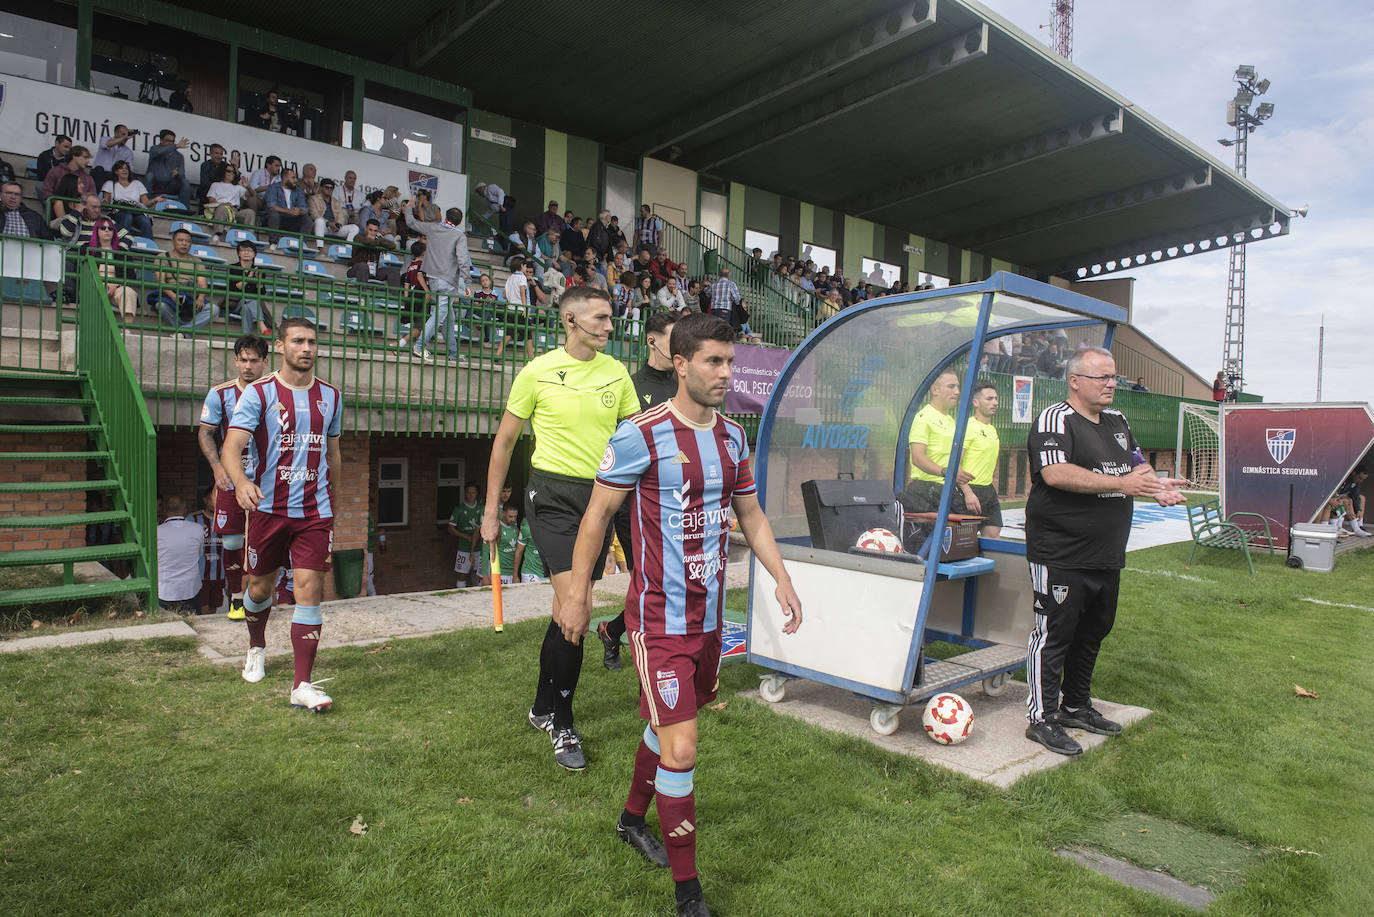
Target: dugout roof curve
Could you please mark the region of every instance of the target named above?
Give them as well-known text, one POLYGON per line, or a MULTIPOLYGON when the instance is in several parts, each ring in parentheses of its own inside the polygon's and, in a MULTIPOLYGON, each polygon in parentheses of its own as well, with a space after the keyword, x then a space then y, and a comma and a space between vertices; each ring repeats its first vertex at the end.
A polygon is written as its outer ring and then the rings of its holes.
MULTIPOLYGON (((973 0, 908 0, 900 3, 839 0, 659 0, 653 3, 568 3, 549 0, 391 0, 389 20, 400 25, 394 43, 359 25, 376 15, 374 3, 338 0, 324 18, 310 5, 246 0, 235 5, 235 19, 272 23, 283 34, 308 34, 329 46, 469 87, 477 107, 589 138, 980 252, 1047 275, 1080 279, 1288 233, 1290 209, 1137 106, 973 0)), ((205 0, 186 0, 185 6, 216 15, 222 8, 205 0)))

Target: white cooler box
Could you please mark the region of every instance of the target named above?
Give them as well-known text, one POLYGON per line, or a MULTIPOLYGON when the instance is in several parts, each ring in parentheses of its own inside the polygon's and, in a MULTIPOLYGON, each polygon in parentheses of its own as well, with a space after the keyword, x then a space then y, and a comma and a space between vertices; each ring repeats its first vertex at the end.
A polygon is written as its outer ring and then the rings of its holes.
POLYGON ((1339 526, 1324 524, 1299 524, 1293 525, 1290 535, 1291 554, 1289 560, 1289 565, 1319 572, 1331 572, 1334 567, 1335 548, 1339 537, 1339 526))

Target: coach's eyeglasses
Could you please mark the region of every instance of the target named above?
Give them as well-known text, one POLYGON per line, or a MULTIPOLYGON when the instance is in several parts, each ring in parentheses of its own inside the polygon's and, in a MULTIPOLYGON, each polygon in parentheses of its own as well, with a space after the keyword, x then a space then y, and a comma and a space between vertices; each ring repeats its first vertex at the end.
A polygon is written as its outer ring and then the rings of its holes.
POLYGON ((1117 378, 1114 374, 1094 375, 1090 375, 1078 373, 1069 374, 1080 378, 1097 382, 1101 384, 1105 384, 1109 381, 1115 382, 1117 378))

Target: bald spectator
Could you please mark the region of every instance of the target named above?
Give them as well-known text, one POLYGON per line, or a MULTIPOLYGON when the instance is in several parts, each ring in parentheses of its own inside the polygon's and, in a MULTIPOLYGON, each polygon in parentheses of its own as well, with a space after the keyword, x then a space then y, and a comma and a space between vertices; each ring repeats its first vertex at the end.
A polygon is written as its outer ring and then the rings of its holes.
POLYGON ((22 203, 22 187, 15 181, 7 181, 0 185, 0 234, 45 239, 50 235, 48 228, 43 221, 41 215, 22 203))

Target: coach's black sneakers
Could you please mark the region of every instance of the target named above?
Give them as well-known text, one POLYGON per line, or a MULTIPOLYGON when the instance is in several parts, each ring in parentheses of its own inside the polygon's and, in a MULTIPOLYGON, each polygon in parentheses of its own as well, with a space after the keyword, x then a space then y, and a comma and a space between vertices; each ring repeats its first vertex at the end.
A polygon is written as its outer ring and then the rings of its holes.
POLYGON ((1059 724, 1065 728, 1078 728, 1098 735, 1111 736, 1121 735, 1122 731, 1121 724, 1108 719, 1090 705, 1078 710, 1072 710, 1065 708, 1060 709, 1057 716, 1059 724))
POLYGON ((1025 734, 1027 738, 1044 746, 1051 751, 1066 756, 1075 756, 1081 754, 1083 749, 1079 743, 1067 734, 1057 719, 1032 723, 1027 727, 1025 734))
POLYGON ((531 708, 528 715, 528 720, 531 726, 544 732, 548 733, 552 733, 553 729, 553 712, 540 715, 535 714, 531 708))
POLYGON ((582 747, 582 741, 580 736, 574 728, 568 727, 563 729, 551 728, 551 739, 556 763, 566 769, 573 771, 580 771, 586 769, 587 763, 582 747))
POLYGON ((607 622, 603 621, 598 625, 597 634, 603 645, 603 666, 610 671, 618 671, 622 669, 623 664, 620 658, 621 644, 619 639, 613 637, 608 633, 607 622))
POLYGON ((665 847, 654 834, 647 824, 627 825, 618 818, 616 826, 616 833, 622 840, 638 852, 649 862, 656 867, 668 868, 669 862, 665 847))

